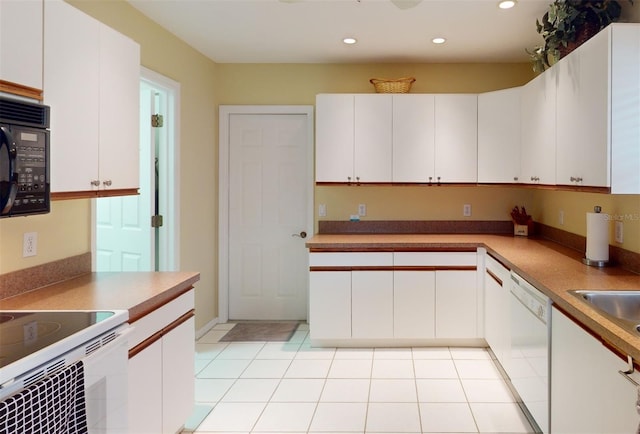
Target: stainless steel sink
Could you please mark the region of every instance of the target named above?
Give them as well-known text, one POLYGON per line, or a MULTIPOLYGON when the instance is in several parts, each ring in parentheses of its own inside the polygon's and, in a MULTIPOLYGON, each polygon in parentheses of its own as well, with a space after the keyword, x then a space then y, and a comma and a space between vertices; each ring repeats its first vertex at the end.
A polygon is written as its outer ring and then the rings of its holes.
POLYGON ((610 290, 574 290, 569 292, 573 295, 586 302, 622 327, 640 333, 640 290, 630 290, 626 291, 610 290))

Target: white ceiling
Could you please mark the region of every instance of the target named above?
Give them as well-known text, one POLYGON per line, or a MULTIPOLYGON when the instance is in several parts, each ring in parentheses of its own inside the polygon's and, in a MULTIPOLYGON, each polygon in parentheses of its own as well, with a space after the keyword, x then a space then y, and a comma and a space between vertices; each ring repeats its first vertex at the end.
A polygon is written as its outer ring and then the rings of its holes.
POLYGON ((536 32, 535 20, 542 16, 551 0, 520 0, 512 10, 502 10, 497 7, 498 0, 423 0, 414 8, 400 9, 389 0, 128 0, 134 7, 216 62, 221 63, 405 63, 526 62, 528 57, 524 50, 540 43, 542 38, 536 32), (346 35, 359 39, 357 45, 347 46, 341 42, 346 35), (435 35, 447 38, 446 44, 436 46, 430 41, 435 35))

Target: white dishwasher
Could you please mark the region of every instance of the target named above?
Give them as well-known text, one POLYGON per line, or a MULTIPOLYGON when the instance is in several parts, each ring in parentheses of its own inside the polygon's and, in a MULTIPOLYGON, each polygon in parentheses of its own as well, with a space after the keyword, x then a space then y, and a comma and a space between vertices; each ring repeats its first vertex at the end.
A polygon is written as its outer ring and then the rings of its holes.
POLYGON ((543 433, 549 433, 550 390, 549 386, 550 346, 550 323, 551 316, 550 299, 539 291, 516 273, 512 272, 510 286, 511 346, 511 361, 508 372, 512 384, 533 419, 543 433))

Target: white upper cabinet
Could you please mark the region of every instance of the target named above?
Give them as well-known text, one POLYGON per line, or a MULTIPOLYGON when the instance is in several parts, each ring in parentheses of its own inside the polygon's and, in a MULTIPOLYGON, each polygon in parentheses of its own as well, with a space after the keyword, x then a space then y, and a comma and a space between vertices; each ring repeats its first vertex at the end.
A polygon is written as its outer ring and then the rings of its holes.
MULTIPOLYGON (((0 80, 39 90, 43 89, 43 4, 41 0, 32 0, 30 1, 0 1, 0 80)), ((1 90, 5 90, 4 84, 1 90)))
POLYGON ((353 94, 318 94, 316 98, 316 148, 315 157, 317 182, 348 182, 355 180, 353 175, 354 165, 354 109, 355 99, 353 94))
POLYGON ((477 182, 477 96, 464 94, 423 95, 353 94, 320 94, 316 100, 316 182, 393 183, 477 182))
POLYGON ((555 185, 556 179, 556 68, 550 68, 522 87, 521 104, 521 181, 525 183, 555 185))
POLYGON ((355 108, 354 125, 355 129, 354 140, 354 170, 355 182, 392 182, 392 95, 355 94, 355 108))
POLYGON ((435 183, 477 183, 477 94, 436 94, 435 99, 435 183))
POLYGON ((610 90, 611 94, 611 116, 610 120, 611 150, 611 194, 640 194, 640 46, 640 26, 636 24, 615 23, 608 30, 612 43, 610 90))
POLYGON ((98 162, 98 135, 100 126, 98 106, 99 97, 100 35, 100 23, 65 2, 48 0, 45 4, 45 34, 46 44, 44 54, 45 71, 44 78, 44 102, 51 106, 50 122, 51 136, 51 192, 63 192, 92 189, 91 181, 99 179, 97 174, 98 162))
POLYGON ((609 186, 610 144, 607 121, 610 109, 608 88, 610 40, 606 31, 592 38, 555 65, 558 75, 557 98, 556 155, 557 170, 556 184, 563 185, 609 186))
POLYGON ((521 105, 521 87, 483 93, 478 95, 478 183, 518 183, 520 176, 521 119, 520 115, 521 105))
POLYGON ((393 181, 400 183, 404 182, 411 183, 417 182, 426 184, 430 179, 434 179, 435 143, 435 96, 431 94, 402 94, 393 96, 393 181))
POLYGON ((47 0, 45 4, 44 91, 44 102, 51 106, 51 191, 76 196, 83 192, 89 197, 101 194, 101 190, 119 190, 121 194, 136 194, 139 186, 139 83, 140 65, 138 44, 63 1, 47 0))

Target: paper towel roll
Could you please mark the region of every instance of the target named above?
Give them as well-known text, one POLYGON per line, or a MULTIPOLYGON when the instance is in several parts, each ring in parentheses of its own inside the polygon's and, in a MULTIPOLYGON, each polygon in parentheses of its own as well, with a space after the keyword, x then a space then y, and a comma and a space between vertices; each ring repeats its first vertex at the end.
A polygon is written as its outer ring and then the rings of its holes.
POLYGON ((599 213, 587 213, 586 259, 593 261, 609 261, 609 239, 608 216, 607 214, 599 213))

